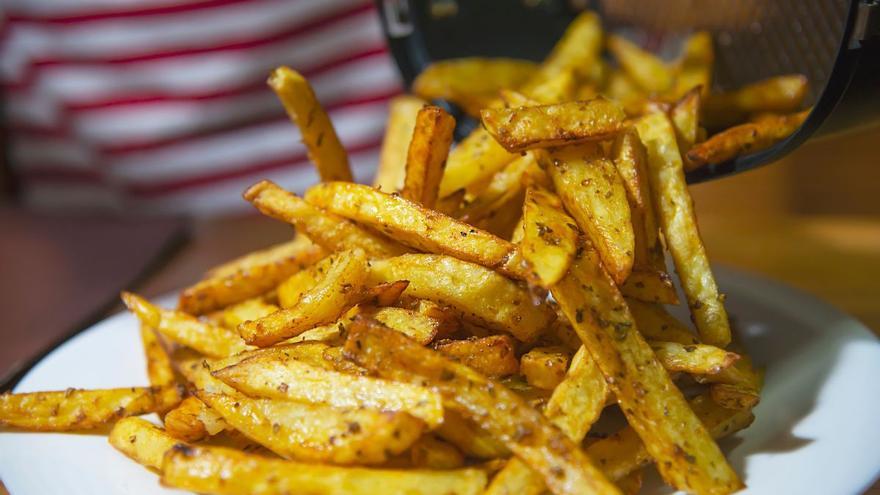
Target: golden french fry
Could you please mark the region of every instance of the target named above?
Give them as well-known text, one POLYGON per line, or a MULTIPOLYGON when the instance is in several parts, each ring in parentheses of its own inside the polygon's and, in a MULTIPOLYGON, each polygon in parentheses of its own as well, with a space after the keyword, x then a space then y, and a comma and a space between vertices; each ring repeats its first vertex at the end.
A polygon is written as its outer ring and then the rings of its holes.
POLYGON ((637 268, 632 271, 624 284, 620 286, 621 292, 627 297, 647 302, 675 305, 679 303, 678 297, 670 276, 667 272, 654 270, 649 268, 637 268))
MULTIPOLYGON (((514 227, 515 228, 522 216, 522 207, 524 200, 524 191, 520 190, 514 195, 510 197, 505 201, 497 205, 497 209, 491 212, 485 217, 475 222, 476 227, 503 239, 511 239, 514 227)), ((518 278, 521 276, 528 277, 530 284, 536 285, 532 271, 525 268, 516 268, 514 271, 517 275, 510 275, 514 278, 518 278)), ((518 251, 511 262, 505 265, 511 266, 526 267, 526 262, 518 251)))
POLYGON ((608 75, 605 87, 600 94, 620 103, 629 115, 635 115, 640 113, 647 99, 645 92, 624 72, 620 70, 612 70, 608 75))
POLYGON ((446 161, 453 138, 453 133, 455 126, 455 119, 439 107, 433 106, 425 106, 419 112, 407 155, 405 181, 401 196, 422 205, 427 208, 434 208, 438 198, 439 184, 445 169, 446 161))
POLYGON ((10 427, 33 431, 80 431, 94 429, 128 416, 167 411, 181 400, 182 390, 175 386, 161 388, 143 387, 85 390, 72 388, 62 391, 57 391, 22 393, 7 393, 0 395, 0 427, 10 427))
POLYGON ((517 155, 510 153, 498 144, 485 128, 478 127, 452 149, 447 159, 446 168, 439 187, 439 197, 444 198, 466 188, 472 184, 490 177, 516 158, 517 155))
POLYGON ((674 342, 650 341, 650 345, 658 359, 667 371, 679 371, 693 374, 708 375, 716 374, 734 364, 740 357, 739 355, 714 346, 701 344, 692 344, 686 345, 674 342))
POLYGON ((362 224, 376 228, 404 244, 426 252, 448 254, 463 260, 480 264, 519 279, 526 279, 528 275, 517 247, 510 242, 436 211, 428 209, 396 195, 387 194, 364 185, 341 182, 321 184, 310 189, 305 196, 309 202, 362 224))
POLYGON ((565 275, 577 249, 579 230, 573 219, 565 213, 561 200, 556 195, 536 185, 528 187, 523 208, 523 237, 521 243, 521 251, 535 273, 542 287, 549 288, 565 275))
POLYGON ((487 185, 473 197, 466 196, 460 208, 453 215, 467 223, 473 223, 487 217, 500 208, 510 200, 520 194, 524 188, 524 176, 530 168, 538 166, 531 154, 527 154, 513 160, 492 176, 487 185))
POLYGON ((457 412, 446 409, 443 424, 434 432, 441 438, 454 445, 467 456, 479 459, 491 459, 508 457, 512 454, 501 442, 491 436, 484 430, 465 418, 457 412))
POLYGON ((108 439, 110 444, 125 455, 142 465, 156 469, 161 470, 164 455, 180 441, 148 421, 135 417, 129 417, 116 422, 109 435, 108 439))
POLYGON ((600 97, 589 101, 577 101, 554 104, 511 108, 494 108, 484 109, 481 113, 481 121, 492 136, 509 152, 519 152, 531 149, 574 144, 605 139, 620 131, 625 116, 622 109, 615 103, 600 97))
POLYGON ((674 128, 679 149, 682 153, 686 153, 694 146, 698 139, 699 135, 700 92, 700 88, 695 87, 684 95, 671 109, 669 113, 674 128))
POLYGON ((179 306, 182 311, 197 316, 261 295, 272 289, 287 277, 318 260, 323 256, 323 250, 314 244, 305 236, 298 235, 294 240, 263 250, 252 253, 220 266, 209 272, 207 278, 184 290, 180 295, 179 306))
POLYGON ((345 181, 352 181, 353 179, 346 152, 339 139, 329 118, 306 79, 297 72, 287 67, 282 66, 274 70, 268 79, 268 83, 281 101, 289 117, 299 128, 302 140, 308 150, 309 157, 316 167, 321 180, 328 181, 340 180, 345 181))
POLYGON ((593 82, 594 76, 594 66, 598 64, 603 42, 603 32, 599 17, 594 12, 586 11, 578 15, 569 25, 561 38, 556 44, 551 52, 540 66, 537 73, 522 89, 528 94, 532 86, 538 85, 564 71, 574 71, 578 78, 593 82))
POLYGON ((602 156, 600 149, 594 143, 582 146, 561 148, 549 153, 539 153, 539 159, 543 160, 563 203, 580 228, 588 235, 600 253, 603 262, 617 283, 623 283, 629 275, 634 262, 634 236, 630 210, 623 180, 612 162, 602 156))
POLYGON ((385 411, 404 412, 424 421, 432 429, 443 421, 443 410, 439 395, 425 388, 361 376, 353 376, 315 367, 291 358, 281 361, 270 355, 251 357, 229 367, 215 371, 213 375, 234 388, 252 397, 322 404, 340 408, 352 408, 363 407, 385 411))
POLYGON ((442 354, 470 367, 476 371, 490 378, 497 378, 514 374, 519 371, 519 363, 515 354, 515 343, 512 338, 506 335, 494 335, 480 338, 476 337, 464 340, 449 340, 439 342, 433 347, 442 354))
POLYGON ((392 280, 409 280, 409 285, 403 294, 449 305, 461 313, 464 318, 495 330, 508 332, 521 341, 530 342, 537 338, 552 322, 554 315, 546 303, 534 304, 528 291, 511 280, 485 267, 443 255, 413 254, 371 262, 371 282, 382 282, 392 280))
POLYGON ((406 248, 384 237, 368 231, 343 218, 315 207, 293 194, 281 188, 272 182, 264 180, 250 187, 243 196, 265 215, 294 225, 298 230, 311 238, 315 243, 332 252, 356 248, 363 249, 368 255, 378 257, 393 256, 407 252, 406 248))
POLYGON ((675 67, 675 81, 671 93, 671 99, 676 99, 684 97, 686 93, 699 86, 701 95, 707 95, 712 86, 712 74, 715 57, 711 34, 706 31, 699 31, 690 35, 684 44, 682 54, 675 67))
POLYGON ((693 202, 688 191, 681 158, 676 142, 673 128, 667 116, 659 111, 647 115, 638 120, 637 127, 641 138, 648 152, 649 173, 654 198, 667 247, 671 254, 697 328, 704 343, 725 347, 730 341, 730 327, 722 296, 718 291, 699 232, 693 208, 693 202))
POLYGON ((760 400, 759 392, 746 386, 721 383, 717 383, 711 385, 709 390, 713 401, 722 407, 735 410, 749 410, 758 404, 760 400))
MULTIPOLYGON (((277 306, 267 302, 262 298, 252 298, 228 307, 223 310, 222 317, 223 324, 226 328, 235 329, 242 323, 249 320, 255 320, 275 312, 281 309, 277 306)), ((278 291, 279 300, 281 298, 280 289, 278 291)))
POLYGON ((391 328, 404 334, 423 345, 427 345, 435 339, 438 335, 451 333, 459 325, 457 321, 450 322, 441 320, 428 314, 415 310, 393 307, 383 307, 367 313, 372 318, 391 328))
POLYGON ((702 119, 709 128, 721 128, 743 122, 749 115, 768 112, 788 113, 797 111, 802 104, 809 87, 807 78, 802 75, 797 74, 773 77, 747 85, 733 91, 709 94, 703 103, 702 114, 702 119))
POLYGON ((544 390, 554 390, 564 379, 569 365, 570 355, 565 349, 556 347, 536 347, 521 356, 520 370, 530 385, 544 390))
POLYGON ((290 308, 280 310, 257 320, 247 321, 238 326, 238 330, 243 339, 250 344, 265 347, 295 336, 316 326, 333 322, 345 311, 358 302, 362 295, 368 272, 366 256, 362 249, 354 249, 335 254, 318 264, 325 266, 323 276, 317 284, 303 293, 296 305, 290 308))
POLYGON ((418 75, 412 85, 412 91, 417 95, 427 100, 445 99, 459 106, 467 113, 473 116, 478 116, 481 109, 491 105, 493 101, 497 99, 498 91, 504 88, 517 87, 524 83, 536 73, 537 65, 529 61, 505 58, 480 58, 474 57, 445 60, 432 63, 418 75))
POLYGON ((164 387, 174 384, 176 380, 170 356, 163 345, 154 328, 141 323, 140 328, 141 341, 143 346, 147 364, 147 373, 151 386, 156 387, 164 387))
POLYGON ((699 344, 699 341, 692 331, 665 310, 661 305, 628 298, 627 304, 640 332, 649 340, 666 341, 687 345, 699 344))
POLYGON ((417 114, 422 107, 428 103, 423 100, 409 95, 400 95, 391 99, 389 103, 389 116, 379 158, 379 162, 376 174, 373 181, 373 186, 388 192, 396 192, 401 190, 404 184, 406 157, 415 126, 417 114))
POLYGON ((587 245, 568 273, 551 292, 608 381, 629 423, 644 441, 663 478, 675 488, 696 493, 731 493, 742 487, 741 482, 667 373, 639 332, 623 298, 610 276, 603 268, 597 252, 587 245))
POLYGON ((191 447, 181 446, 171 450, 166 456, 161 470, 163 484, 200 493, 212 493, 228 495, 281 495, 293 493, 306 493, 320 495, 373 495, 377 493, 404 493, 414 495, 479 495, 486 483, 486 472, 475 468, 437 471, 429 470, 393 470, 327 466, 272 459, 217 447, 191 447))
POLYGON ((412 445, 410 449, 410 458, 413 466, 422 468, 437 469, 442 469, 446 470, 459 468, 464 465, 464 457, 453 445, 437 438, 431 435, 425 435, 412 445))
MULTIPOLYGON (((574 69, 565 69, 554 75, 550 76, 542 81, 533 83, 528 87, 523 89, 525 93, 539 104, 554 104, 575 99, 575 93, 577 81, 574 73, 574 69)), ((508 89, 500 91, 501 97, 510 106, 521 106, 519 105, 511 105, 510 101, 505 97, 505 93, 513 90, 508 89)))
POLYGON ((608 35, 607 40, 607 46, 625 72, 644 90, 650 93, 658 94, 666 91, 673 85, 673 74, 665 64, 655 55, 643 50, 631 41, 616 35, 608 35))
POLYGON ((190 396, 183 400, 178 406, 167 413, 163 420, 166 432, 173 437, 188 442, 196 442, 210 436, 215 435, 225 430, 230 430, 231 428, 220 415, 213 411, 198 398, 190 396))
POLYGON ((457 364, 381 325, 364 321, 352 329, 344 347, 346 356, 383 377, 399 381, 414 383, 426 383, 441 394, 446 407, 466 415, 501 441, 523 461, 542 475, 548 487, 556 494, 617 493, 616 489, 586 457, 577 445, 569 439, 513 392, 497 383, 492 382, 464 365, 457 364))
POLYGON ((248 345, 234 332, 223 327, 209 324, 183 312, 163 309, 156 306, 145 299, 133 293, 123 292, 121 296, 126 306, 140 319, 141 323, 155 329, 163 336, 177 343, 193 349, 209 357, 223 357, 235 354, 248 349, 248 345))
POLYGON ((770 116, 765 117, 758 121, 729 128, 714 135, 690 149, 686 155, 688 172, 705 165, 721 163, 741 155, 763 150, 786 138, 799 128, 810 114, 811 109, 794 114, 770 116))

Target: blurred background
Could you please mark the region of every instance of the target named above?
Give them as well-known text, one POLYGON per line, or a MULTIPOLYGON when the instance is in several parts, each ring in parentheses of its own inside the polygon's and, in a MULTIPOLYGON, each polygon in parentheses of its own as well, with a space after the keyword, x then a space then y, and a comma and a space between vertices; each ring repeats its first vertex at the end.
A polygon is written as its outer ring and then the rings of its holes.
MULTIPOLYGON (((0 172, 0 308, 0 382, 4 382, 58 339, 104 316, 116 306, 118 290, 131 287, 150 297, 180 288, 220 261, 289 237, 289 227, 258 216, 239 196, 246 186, 266 177, 298 192, 317 179, 296 131, 264 80, 274 66, 288 64, 309 78, 350 155, 357 178, 364 180, 372 175, 384 129, 388 99, 403 92, 400 76, 387 48, 374 3, 366 0, 209 0, 109 1, 6 0, 3 5, 0 75, 2 79, 2 162, 0 172)), ((692 188, 708 252, 716 262, 758 272, 821 296, 876 328, 880 327, 880 200, 880 169, 876 160, 880 129, 871 128, 811 142, 772 166, 692 188)))

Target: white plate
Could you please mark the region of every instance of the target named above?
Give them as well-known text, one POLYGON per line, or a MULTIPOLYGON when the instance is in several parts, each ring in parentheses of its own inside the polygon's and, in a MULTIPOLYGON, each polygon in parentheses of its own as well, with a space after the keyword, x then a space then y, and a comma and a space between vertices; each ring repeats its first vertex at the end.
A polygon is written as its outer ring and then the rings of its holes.
MULTIPOLYGON (((743 476, 750 494, 856 494, 867 488, 880 473, 880 396, 876 382, 880 377, 880 343, 862 324, 813 298, 759 278, 721 269, 718 273, 720 284, 728 295, 728 306, 756 363, 767 368, 765 392, 751 428, 721 443, 733 465, 743 476)), ((158 486, 156 476, 114 451, 103 436, 82 434, 0 433, 0 477, 13 495, 78 494, 165 494, 173 492, 158 486)), ((109 318, 67 342, 46 357, 15 387, 17 392, 63 389, 71 386, 85 388, 142 385, 147 383, 135 318, 125 313, 109 318)), ((655 479, 647 481, 645 493, 667 493, 655 479)))

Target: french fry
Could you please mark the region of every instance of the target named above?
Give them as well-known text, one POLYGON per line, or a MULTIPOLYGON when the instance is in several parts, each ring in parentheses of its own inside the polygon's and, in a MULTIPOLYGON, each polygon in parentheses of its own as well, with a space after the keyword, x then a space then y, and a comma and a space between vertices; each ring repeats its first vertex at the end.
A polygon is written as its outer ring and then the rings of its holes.
POLYGON ((147 373, 151 387, 163 387, 171 385, 176 382, 174 371, 170 357, 159 338, 156 332, 153 328, 142 323, 140 326, 140 334, 147 364, 147 373))
POLYGON ((385 325, 404 334, 423 345, 427 345, 439 335, 452 333, 459 324, 454 319, 453 323, 446 322, 416 310, 393 307, 385 307, 370 311, 368 315, 385 325))
POLYGON ((389 115, 385 134, 380 152, 378 168, 372 185, 387 192, 396 192, 401 190, 404 184, 406 157, 415 126, 418 112, 427 102, 419 98, 407 95, 400 95, 391 99, 389 103, 389 115))
POLYGON ((650 268, 636 268, 630 274, 626 281, 620 287, 622 293, 627 297, 646 302, 676 305, 679 303, 678 297, 670 276, 667 272, 663 271, 654 270, 650 268))
MULTIPOLYGON (((606 403, 608 388, 604 377, 586 349, 582 345, 574 356, 564 379, 554 391, 543 413, 572 440, 580 442, 599 417, 606 403)), ((545 484, 539 476, 518 459, 512 458, 492 480, 484 495, 538 495, 544 492, 545 484)))
POLYGON ((553 347, 536 347, 521 356, 520 370, 529 384, 535 387, 547 390, 554 390, 563 380, 569 365, 570 356, 565 349, 553 347))
POLYGON ((215 435, 225 430, 232 430, 225 420, 196 397, 190 396, 183 400, 178 406, 167 413, 163 420, 167 434, 178 439, 189 442, 196 442, 210 436, 215 435))
MULTIPOLYGON (((635 470, 650 463, 652 458, 632 427, 628 426, 619 431, 588 446, 585 451, 597 464, 601 465, 604 473, 612 480, 619 480, 635 470)), ((700 395, 687 402, 706 429, 716 439, 726 437, 749 426, 755 418, 750 410, 734 411, 725 409, 717 405, 706 395, 700 395)))
POLYGON ((437 438, 432 435, 425 435, 412 445, 410 449, 410 459, 413 466, 422 468, 437 469, 442 469, 446 470, 459 468, 464 465, 464 457, 453 445, 437 438))
POLYGON ((603 268, 596 251, 586 246, 579 259, 575 260, 569 273, 551 292, 608 381, 629 423, 644 441, 663 478, 675 488, 695 493, 731 493, 742 487, 742 483, 729 465, 718 447, 694 414, 639 332, 623 298, 610 276, 603 268))
POLYGON ((722 296, 718 291, 698 229, 693 209, 693 202, 687 189, 681 158, 677 146, 673 129, 668 117, 664 113, 656 112, 638 119, 637 126, 640 136, 648 152, 649 173, 654 197, 667 247, 671 254, 697 328, 703 342, 724 348, 730 341, 730 327, 722 296))
POLYGON ((247 321, 238 326, 238 330, 243 339, 251 345, 265 347, 295 336, 316 326, 335 321, 346 310, 358 302, 361 297, 368 274, 366 255, 363 250, 357 249, 342 252, 328 258, 323 276, 315 286, 304 292, 295 306, 280 310, 257 320, 247 321))
POLYGON ((715 93, 709 94, 703 103, 702 118, 707 126, 713 128, 722 128, 739 123, 746 119, 749 115, 768 112, 783 113, 795 112, 800 108, 807 93, 809 84, 806 77, 802 75, 784 75, 770 78, 750 84, 729 92, 715 93))
POLYGON ((639 114, 644 106, 647 96, 641 88, 624 72, 620 70, 612 70, 608 75, 606 85, 601 94, 612 100, 619 102, 624 108, 628 115, 634 115, 639 114))
POLYGON ((452 149, 447 159, 446 168, 439 187, 439 197, 444 198, 466 188, 470 185, 490 177, 517 157, 500 146, 486 129, 478 127, 452 149))
POLYGON ((503 88, 517 87, 524 83, 536 73, 537 65, 529 61, 505 58, 462 58, 433 62, 418 75, 412 85, 412 91, 417 95, 427 100, 445 99, 459 106, 469 115, 478 116, 481 109, 491 105, 497 99, 498 91, 503 88))
POLYGON ((262 295, 296 272, 320 259, 323 255, 323 250, 316 246, 305 236, 297 236, 294 240, 263 250, 252 253, 216 268, 209 272, 207 278, 184 290, 180 295, 179 306, 182 311, 197 316, 262 295))
POLYGON ((424 388, 362 376, 353 376, 315 367, 294 359, 280 361, 270 355, 251 357, 231 366, 216 371, 212 374, 234 388, 252 397, 324 404, 339 408, 352 408, 363 407, 385 411, 404 412, 423 421, 432 429, 443 421, 443 410, 439 395, 424 388))
POLYGON ((674 128, 679 149, 682 153, 686 153, 694 146, 698 139, 699 135, 700 88, 695 87, 684 95, 671 109, 669 113, 674 128))
POLYGON ((569 25, 561 38, 556 44, 551 52, 540 66, 537 74, 522 88, 527 94, 532 86, 538 85, 560 73, 567 70, 575 71, 578 78, 592 80, 594 66, 598 63, 603 42, 603 32, 599 17, 593 12, 585 11, 577 16, 569 25))
POLYGON ((675 80, 672 91, 671 99, 677 99, 683 97, 687 93, 697 87, 701 87, 700 93, 704 96, 708 94, 712 86, 712 74, 715 57, 711 34, 706 31, 699 31, 690 35, 684 44, 682 54, 675 67, 675 80))
POLYGON ((497 378, 514 374, 519 371, 519 363, 515 354, 515 343, 512 338, 506 335, 494 335, 480 338, 476 337, 464 340, 449 340, 439 342, 433 347, 442 354, 473 369, 478 372, 490 378, 497 378))
POLYGON ((465 418, 457 412, 446 409, 443 422, 435 433, 444 440, 454 445, 462 452, 468 456, 478 459, 491 459, 508 457, 512 454, 500 441, 492 437, 484 430, 465 418))
POLYGON ((688 171, 694 170, 704 165, 721 163, 741 155, 763 150, 786 138, 799 128, 809 115, 811 110, 809 109, 795 114, 770 116, 765 117, 758 121, 729 128, 712 136, 705 141, 691 148, 686 154, 688 171))
POLYGON ((615 103, 600 97, 589 101, 578 101, 546 105, 518 107, 514 108, 492 108, 481 110, 481 121, 490 134, 509 152, 519 152, 531 149, 574 144, 605 139, 617 133, 621 128, 625 116, 622 109, 615 103))
POLYGON ((234 329, 239 325, 245 321, 258 319, 262 317, 278 311, 280 308, 274 304, 268 303, 262 298, 252 298, 230 306, 224 309, 222 315, 223 326, 227 328, 234 329))
POLYGON ((362 224, 376 228, 406 245, 427 252, 446 254, 491 268, 518 279, 526 279, 528 275, 517 247, 511 243, 456 219, 421 206, 398 196, 384 193, 367 186, 352 183, 336 182, 321 184, 310 189, 306 194, 307 201, 362 224))
POLYGON ((209 357, 224 357, 241 352, 249 348, 243 340, 235 333, 223 327, 212 325, 180 311, 167 310, 156 306, 145 299, 133 293, 123 292, 121 296, 127 308, 140 319, 141 323, 155 329, 161 335, 179 344, 189 347, 209 357))
POLYGON ((527 191, 523 208, 523 237, 521 243, 521 251, 535 273, 542 287, 547 288, 554 284, 566 274, 576 251, 579 231, 573 219, 565 213, 560 198, 539 186, 530 186, 527 191))
POLYGON ((598 147, 592 143, 582 146, 561 148, 549 153, 539 153, 540 159, 544 161, 558 193, 569 214, 574 218, 577 224, 590 238, 599 251, 605 265, 617 283, 623 283, 629 275, 634 262, 634 236, 629 205, 623 180, 611 161, 603 157, 598 147))
MULTIPOLYGON (((539 104, 553 104, 574 99, 577 81, 577 79, 574 73, 574 69, 565 69, 554 75, 547 78, 540 82, 535 82, 528 87, 523 89, 528 96, 533 99, 539 104)), ((510 106, 520 106, 518 105, 511 105, 509 100, 505 97, 505 93, 512 90, 507 89, 500 92, 502 99, 510 106)))
POLYGON ((533 341, 549 326, 555 316, 545 303, 534 305, 527 290, 509 279, 485 267, 444 255, 413 254, 371 262, 371 281, 408 280, 409 285, 403 295, 426 299, 448 305, 460 312, 464 318, 495 330, 508 332, 523 342, 533 341))
POLYGON ((306 79, 297 72, 287 67, 282 66, 274 70, 268 79, 268 83, 282 103, 289 117, 299 128, 302 141, 306 145, 310 159, 315 165, 322 181, 340 180, 345 181, 352 181, 353 179, 346 152, 339 139, 329 118, 306 79))
POLYGON ((72 388, 62 391, 19 393, 8 393, 0 395, 0 427, 9 427, 32 431, 58 432, 91 430, 125 417, 167 411, 181 400, 181 390, 176 386, 159 388, 143 387, 85 390, 72 388))
POLYGON ((492 176, 487 185, 474 196, 469 198, 466 194, 464 201, 454 216, 467 223, 473 223, 485 218, 505 204, 512 198, 520 194, 524 187, 524 178, 528 170, 532 167, 538 167, 531 153, 513 160, 492 176))
POLYGON ((653 94, 659 94, 665 92, 673 85, 673 74, 665 64, 654 55, 643 50, 631 41, 616 35, 608 35, 607 40, 607 46, 622 68, 643 90, 653 94))
POLYGON ((116 422, 109 435, 109 443, 122 453, 140 464, 157 470, 161 470, 164 455, 176 445, 179 441, 148 421, 135 417, 128 417, 116 422))
POLYGON ((699 344, 686 345, 674 342, 651 341, 650 345, 658 359, 667 371, 678 371, 702 375, 713 375, 729 367, 739 359, 739 355, 714 346, 699 344))
POLYGON ((433 106, 425 106, 419 112, 407 155, 405 181, 401 196, 422 205, 427 208, 434 208, 438 198, 439 184, 445 169, 446 161, 453 138, 453 133, 455 126, 455 119, 439 107, 433 106))
POLYGON ((758 404, 760 400, 760 396, 757 390, 747 387, 739 385, 720 383, 710 385, 710 394, 714 402, 727 409, 740 410, 749 410, 758 404))
POLYGON ((304 493, 326 495, 372 495, 378 493, 404 493, 414 495, 479 495, 486 483, 486 473, 478 468, 436 471, 428 470, 392 470, 326 466, 271 459, 224 448, 212 447, 190 447, 182 446, 173 449, 166 455, 162 467, 162 482, 166 485, 196 492, 229 495, 280 495, 292 493, 304 493))
POLYGON ((670 314, 660 305, 627 298, 627 304, 639 330, 645 338, 651 340, 675 342, 684 345, 699 344, 699 341, 692 331, 670 314))
POLYGON ((362 249, 370 256, 380 257, 393 256, 407 252, 407 249, 384 237, 370 232, 341 217, 326 212, 311 205, 297 196, 281 188, 272 182, 264 180, 250 187, 244 194, 244 198, 265 215, 294 225, 298 230, 311 238, 315 243, 332 252, 356 248, 362 249))
POLYGON ((586 457, 576 445, 513 392, 498 384, 490 381, 467 367, 453 362, 391 330, 374 323, 364 322, 352 329, 344 347, 346 356, 383 377, 399 381, 414 383, 426 383, 441 394, 445 406, 466 415, 503 442, 523 461, 542 475, 549 488, 556 494, 575 493, 619 493, 616 489, 586 457))

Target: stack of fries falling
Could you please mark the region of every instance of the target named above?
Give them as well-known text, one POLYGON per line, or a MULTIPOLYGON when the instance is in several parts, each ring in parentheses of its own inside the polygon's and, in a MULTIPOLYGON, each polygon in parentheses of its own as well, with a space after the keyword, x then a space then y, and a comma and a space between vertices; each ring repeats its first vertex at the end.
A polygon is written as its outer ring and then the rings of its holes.
POLYGON ((289 68, 276 69, 269 81, 300 130, 322 180, 301 198, 265 180, 243 194, 260 212, 296 227, 294 240, 220 265, 182 293, 178 310, 163 309, 134 294, 123 293, 124 304, 139 318, 151 387, 14 394, 0 396, 0 425, 39 431, 87 430, 115 422, 109 442, 130 458, 157 471, 165 485, 216 494, 356 493, 460 494, 637 493, 643 467, 653 463, 668 484, 690 493, 731 493, 744 487, 714 441, 749 426, 762 378, 745 355, 728 350, 731 334, 722 294, 717 289, 698 230, 683 172, 768 145, 795 129, 806 113, 786 114, 801 106, 807 83, 800 75, 779 77, 727 93, 710 93, 713 53, 707 33, 693 34, 676 63, 667 64, 622 38, 603 35, 597 16, 584 12, 571 26, 543 64, 511 60, 464 59, 437 63, 420 76, 413 89, 422 99, 447 98, 481 119, 483 125, 450 151, 454 118, 413 95, 395 99, 374 187, 354 184, 345 152, 306 80, 289 68), (663 306, 680 302, 666 269, 664 250, 670 253, 697 332, 670 315, 663 306), (590 435, 597 418, 622 413, 629 425, 609 436, 590 435), (158 412, 162 427, 134 416, 158 412), (618 62, 613 68, 601 57, 604 44, 618 62), (739 123, 706 139, 707 130, 739 123))

